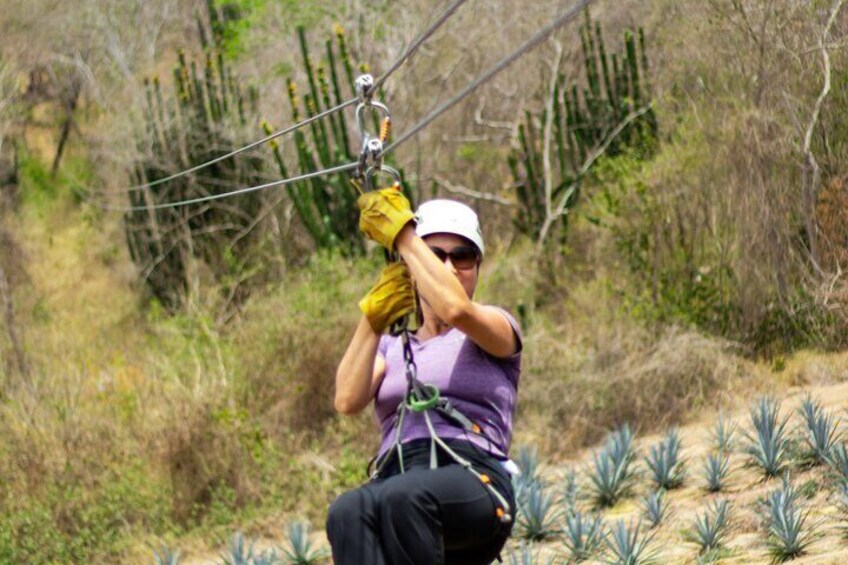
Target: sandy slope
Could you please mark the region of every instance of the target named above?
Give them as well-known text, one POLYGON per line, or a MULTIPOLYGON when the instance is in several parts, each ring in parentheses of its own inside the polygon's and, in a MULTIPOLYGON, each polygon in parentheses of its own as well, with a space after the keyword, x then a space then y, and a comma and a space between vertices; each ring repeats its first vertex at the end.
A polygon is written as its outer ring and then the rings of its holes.
MULTIPOLYGON (((659 529, 654 541, 660 563, 678 564, 696 562, 697 552, 696 546, 685 541, 684 532, 690 528, 697 513, 702 513, 707 504, 716 498, 727 498, 731 504, 731 525, 726 554, 719 563, 769 563, 762 520, 764 515, 758 501, 769 491, 780 486, 780 479, 763 480, 761 474, 746 465, 746 456, 737 450, 731 457, 731 472, 727 490, 714 496, 702 489, 701 467, 712 445, 711 430, 715 423, 715 415, 711 414, 680 428, 688 473, 683 487, 667 493, 672 515, 659 529)), ((848 527, 848 515, 842 515, 834 503, 830 488, 831 480, 826 468, 794 469, 791 476, 796 486, 806 485, 814 495, 805 502, 810 510, 809 525, 817 534, 808 554, 793 563, 848 564, 848 540, 840 534, 840 527, 848 527)), ((787 392, 777 395, 782 401, 781 414, 787 414, 797 409, 804 395, 809 392, 829 409, 841 415, 845 424, 845 409, 848 405, 848 382, 822 386, 793 387, 787 392)), ((544 468, 543 474, 557 489, 567 468, 576 466, 583 482, 592 451, 587 449, 577 460, 544 468)), ((640 511, 637 499, 627 499, 603 514, 609 520, 638 518, 640 511)), ((740 408, 727 415, 745 429, 750 427, 746 404, 752 399, 739 399, 740 408)), ((644 454, 650 445, 660 440, 660 435, 637 438, 637 448, 644 454)), ((542 556, 556 555, 561 543, 554 541, 543 544, 542 556)), ((794 432, 801 433, 799 416, 793 412, 790 422, 794 432)), ((641 478, 639 486, 640 495, 650 489, 648 478, 641 478)), ((843 370, 832 376, 844 379, 848 364, 842 364, 843 370)), ((839 356, 839 365, 845 361, 844 356, 839 356)))

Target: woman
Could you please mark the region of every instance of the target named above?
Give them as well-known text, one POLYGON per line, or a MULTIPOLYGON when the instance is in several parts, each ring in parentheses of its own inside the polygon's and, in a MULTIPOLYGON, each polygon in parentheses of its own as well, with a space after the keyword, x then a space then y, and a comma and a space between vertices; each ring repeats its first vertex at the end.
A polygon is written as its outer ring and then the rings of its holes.
POLYGON ((398 253, 404 262, 386 267, 377 286, 359 303, 364 314, 337 370, 335 407, 344 414, 357 414, 373 401, 383 435, 375 474, 369 483, 339 497, 329 509, 327 531, 336 564, 387 564, 490 563, 497 557, 510 532, 514 500, 509 474, 506 469, 520 368, 521 337, 516 320, 504 310, 472 301, 485 248, 475 212, 457 201, 436 200, 422 204, 414 220, 407 201, 395 188, 367 193, 360 198, 360 228, 369 238, 398 253), (415 309, 410 276, 418 290, 423 324, 409 339, 420 382, 437 387, 441 395, 460 415, 438 410, 428 412, 434 432, 458 458, 441 448, 435 450, 424 413, 408 412, 398 427, 398 407, 407 395, 407 375, 401 338, 380 335, 393 321, 415 309), (471 463, 471 471, 457 463, 461 460, 471 463))

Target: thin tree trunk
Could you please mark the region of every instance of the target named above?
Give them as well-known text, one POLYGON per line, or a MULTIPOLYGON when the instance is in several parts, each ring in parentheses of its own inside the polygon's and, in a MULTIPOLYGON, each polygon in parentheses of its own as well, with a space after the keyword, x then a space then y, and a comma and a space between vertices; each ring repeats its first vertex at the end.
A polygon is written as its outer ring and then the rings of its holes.
POLYGON ((71 91, 66 105, 66 118, 63 124, 57 149, 53 162, 51 170, 51 174, 55 179, 64 150, 72 128, 74 124, 74 115, 82 88, 74 81, 71 87, 71 91))
POLYGON ((0 307, 2 307, 7 331, 12 348, 13 356, 18 373, 26 380, 29 381, 29 371, 21 341, 17 329, 9 284, 4 270, 2 264, 0 264, 0 307))

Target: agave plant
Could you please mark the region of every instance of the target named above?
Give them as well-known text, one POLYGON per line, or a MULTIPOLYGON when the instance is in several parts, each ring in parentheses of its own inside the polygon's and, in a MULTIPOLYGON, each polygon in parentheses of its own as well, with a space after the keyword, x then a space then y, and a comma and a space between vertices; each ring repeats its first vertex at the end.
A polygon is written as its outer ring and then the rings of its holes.
POLYGON ((709 492, 713 493, 721 491, 724 488, 726 479, 730 468, 729 457, 725 453, 721 451, 717 453, 709 454, 704 462, 703 475, 706 483, 704 488, 709 492))
POLYGON ((542 562, 539 556, 539 549, 532 544, 527 545, 522 541, 518 549, 514 550, 507 555, 507 561, 508 565, 553 565, 553 558, 549 557, 542 562))
POLYGON ((839 419, 825 411, 820 402, 814 400, 808 395, 803 401, 799 411, 802 416, 806 426, 806 433, 805 440, 808 446, 810 462, 815 465, 827 463, 830 452, 837 443, 840 437, 839 427, 839 419))
POLYGON ((834 495, 836 507, 840 513, 841 522, 840 520, 839 530, 843 538, 848 538, 848 523, 846 523, 846 518, 848 515, 848 482, 844 481, 839 481, 836 486, 834 495))
POLYGON ((651 528, 655 528, 659 526, 668 514, 669 507, 665 496, 666 492, 663 488, 651 494, 646 495, 642 500, 642 513, 651 528))
POLYGON ((520 505, 523 499, 531 486, 535 484, 541 484, 542 481, 539 470, 539 463, 536 449, 532 446, 523 445, 519 448, 516 459, 516 463, 520 470, 520 473, 512 475, 512 480, 516 502, 520 505))
POLYGON ((844 443, 836 443, 828 454, 827 461, 831 468, 839 474, 841 481, 848 481, 848 454, 844 443))
POLYGON ((547 539, 559 533, 556 524, 560 515, 554 505, 554 500, 541 483, 535 482, 527 486, 521 499, 516 498, 518 519, 517 518, 518 533, 521 538, 532 541, 539 541, 547 539))
POLYGON ((575 510, 580 493, 576 470, 570 467, 565 474, 563 484, 562 501, 566 512, 575 510))
POLYGON ((591 494, 595 507, 600 508, 611 507, 622 498, 630 494, 635 478, 635 473, 632 467, 636 455, 633 446, 633 435, 628 424, 625 424, 607 437, 604 447, 593 455, 593 467, 590 471, 589 476, 592 490, 591 494))
POLYGON ((274 549, 270 549, 254 557, 250 565, 280 565, 282 562, 278 554, 274 549))
POLYGON ((656 551, 649 547, 657 530, 652 530, 644 535, 640 535, 641 521, 626 524, 622 519, 614 523, 605 539, 607 547, 606 563, 616 565, 644 565, 657 562, 656 551))
POLYGON ((566 513, 564 521, 563 534, 563 542, 570 562, 581 562, 586 560, 599 550, 604 538, 602 517, 596 514, 587 514, 577 511, 571 511, 566 513))
POLYGON ((723 543, 728 532, 729 512, 729 505, 727 500, 715 500, 712 505, 706 508, 702 514, 697 514, 692 528, 686 535, 687 539, 697 544, 702 555, 708 552, 718 549, 723 543))
POLYGON ((288 564, 295 565, 309 565, 320 561, 329 557, 329 553, 326 548, 313 548, 312 543, 309 539, 309 524, 304 522, 294 522, 289 525, 288 534, 287 547, 282 548, 283 553, 288 564))
POLYGON ((255 557, 254 552, 254 543, 246 540, 241 532, 237 532, 233 536, 230 543, 229 553, 221 555, 223 565, 251 565, 255 557))
POLYGON ((180 554, 179 550, 172 550, 166 546, 163 545, 160 549, 154 551, 154 565, 178 565, 180 562, 180 554))
POLYGON ((681 445, 678 430, 674 427, 660 443, 651 447, 648 455, 645 460, 648 467, 651 472, 652 479, 658 489, 670 490, 680 487, 683 483, 685 473, 680 455, 680 449, 681 445))
POLYGON ((813 540, 811 530, 805 526, 809 515, 809 510, 802 509, 799 504, 797 491, 790 481, 788 475, 784 477, 782 486, 769 493, 766 499, 768 531, 768 538, 767 543, 769 552, 775 561, 784 561, 792 559, 804 554, 813 540))
POLYGON ((753 433, 748 435, 747 453, 751 457, 752 463, 762 469, 766 477, 774 477, 779 475, 784 468, 788 441, 786 429, 789 417, 780 417, 779 403, 771 398, 761 398, 758 403, 751 408, 750 413, 753 429, 753 433))
POLYGON ((715 449, 720 452, 731 452, 736 444, 737 433, 738 429, 737 425, 734 421, 726 419, 724 413, 720 413, 712 432, 712 438, 715 449))

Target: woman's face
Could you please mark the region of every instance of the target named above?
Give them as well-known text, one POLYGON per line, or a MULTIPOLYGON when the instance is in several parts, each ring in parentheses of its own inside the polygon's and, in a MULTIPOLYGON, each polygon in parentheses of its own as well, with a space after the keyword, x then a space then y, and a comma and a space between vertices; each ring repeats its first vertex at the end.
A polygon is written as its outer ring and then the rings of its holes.
MULTIPOLYGON (((444 259, 444 266, 457 277, 469 298, 472 298, 477 284, 479 269, 479 259, 470 266, 461 264, 461 260, 459 266, 455 265, 450 254, 460 256, 466 248, 477 249, 467 240, 457 235, 445 233, 438 233, 426 236, 423 238, 428 247, 447 253, 449 256, 444 259)), ((444 254, 437 251, 437 255, 444 256, 444 254)))

